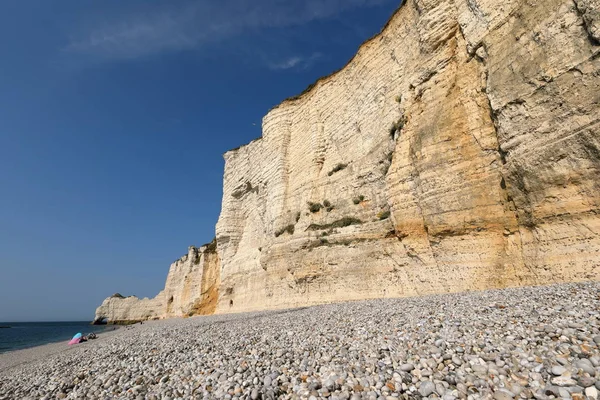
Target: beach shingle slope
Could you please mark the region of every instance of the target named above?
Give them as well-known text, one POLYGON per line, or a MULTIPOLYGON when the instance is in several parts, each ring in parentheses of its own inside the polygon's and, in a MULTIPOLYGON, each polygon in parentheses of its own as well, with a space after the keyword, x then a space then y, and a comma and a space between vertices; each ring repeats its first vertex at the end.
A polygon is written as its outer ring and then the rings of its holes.
MULTIPOLYGON (((86 343, 71 350, 0 370, 0 399, 183 399, 194 398, 217 399, 397 399, 436 398, 487 399, 550 398, 597 399, 600 388, 600 282, 552 286, 334 304, 301 309, 159 321, 124 329, 95 343, 86 343)), ((0 355, 0 367, 4 358, 18 354, 0 355)))

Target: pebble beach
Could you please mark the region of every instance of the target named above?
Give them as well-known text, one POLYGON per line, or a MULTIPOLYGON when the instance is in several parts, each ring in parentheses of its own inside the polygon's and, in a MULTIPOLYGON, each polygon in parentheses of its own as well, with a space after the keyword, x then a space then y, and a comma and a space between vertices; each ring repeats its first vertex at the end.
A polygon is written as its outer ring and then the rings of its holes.
POLYGON ((333 304, 299 309, 147 322, 100 335, 100 339, 69 347, 64 343, 0 354, 0 400, 15 399, 341 399, 497 399, 599 399, 600 388, 600 283, 581 283, 408 298, 333 304))

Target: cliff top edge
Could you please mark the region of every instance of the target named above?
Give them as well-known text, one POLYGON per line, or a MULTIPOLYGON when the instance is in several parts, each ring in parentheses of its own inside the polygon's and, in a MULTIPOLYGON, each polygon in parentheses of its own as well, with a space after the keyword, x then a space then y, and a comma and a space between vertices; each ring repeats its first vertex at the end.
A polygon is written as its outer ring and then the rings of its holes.
MULTIPOLYGON (((268 110, 266 116, 284 105, 296 102, 302 99, 310 94, 323 83, 334 77, 350 65, 358 56, 363 48, 384 34, 386 30, 400 11, 406 4, 409 0, 401 0, 400 4, 392 14, 380 31, 362 42, 353 56, 340 68, 327 75, 321 77, 306 87, 300 94, 289 97, 279 103, 268 110)), ((256 142, 260 141, 263 137, 261 133, 261 136, 250 141, 249 143, 241 145, 233 149, 226 151, 223 155, 225 159, 229 154, 234 153, 245 147, 249 146, 256 142)))

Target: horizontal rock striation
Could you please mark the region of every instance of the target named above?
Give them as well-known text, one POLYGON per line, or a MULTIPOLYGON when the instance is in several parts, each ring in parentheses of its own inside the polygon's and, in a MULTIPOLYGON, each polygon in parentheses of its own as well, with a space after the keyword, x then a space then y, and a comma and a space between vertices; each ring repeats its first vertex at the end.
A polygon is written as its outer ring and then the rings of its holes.
MULTIPOLYGON (((192 255, 179 267, 172 265, 165 291, 140 309, 158 309, 154 316, 165 317, 207 312, 224 313, 300 306, 338 301, 405 296, 600 279, 600 184, 600 3, 596 0, 507 0, 501 4, 488 0, 406 0, 379 35, 365 43, 345 68, 317 82, 301 95, 282 102, 263 119, 263 137, 226 154, 222 209, 216 229, 216 252, 202 269, 189 266, 192 255)), ((125 306, 127 299, 107 300, 108 305, 118 303, 125 306)))
POLYGON ((548 0, 543 2, 470 0, 410 0, 398 10, 381 34, 363 45, 354 59, 341 71, 316 83, 307 93, 282 103, 264 118, 262 139, 226 154, 222 212, 217 227, 217 241, 222 264, 222 289, 217 311, 228 312, 297 306, 335 301, 417 295, 600 278, 600 233, 598 172, 600 165, 600 62, 598 40, 598 1, 548 0))

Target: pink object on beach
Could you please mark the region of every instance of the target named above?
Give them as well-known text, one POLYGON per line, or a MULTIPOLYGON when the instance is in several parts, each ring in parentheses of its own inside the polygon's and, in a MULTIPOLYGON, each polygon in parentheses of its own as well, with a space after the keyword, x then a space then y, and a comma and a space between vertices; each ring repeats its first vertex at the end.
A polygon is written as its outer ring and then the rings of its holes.
POLYGON ((81 338, 73 338, 68 344, 70 345, 79 344, 81 342, 81 338))

